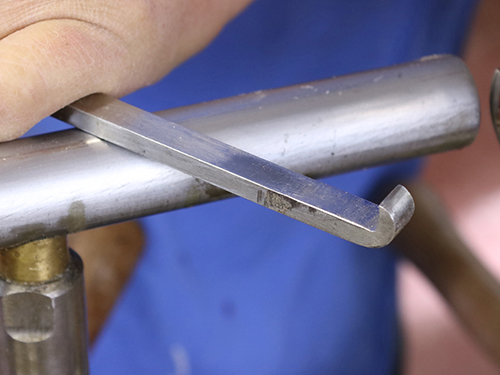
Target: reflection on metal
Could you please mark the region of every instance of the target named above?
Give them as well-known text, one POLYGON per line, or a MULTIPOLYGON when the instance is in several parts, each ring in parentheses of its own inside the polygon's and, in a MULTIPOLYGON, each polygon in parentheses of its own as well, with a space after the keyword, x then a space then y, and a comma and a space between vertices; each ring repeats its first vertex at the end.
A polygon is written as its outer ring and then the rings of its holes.
MULTIPOLYGON (((162 117, 294 171, 315 178, 466 146, 474 139, 479 123, 479 105, 475 86, 465 65, 457 58, 448 56, 423 59, 404 65, 275 90, 260 92, 162 112, 162 117)), ((43 237, 81 230, 215 200, 228 195, 224 191, 164 165, 139 156, 75 130, 10 142, 0 146, 0 195, 2 210, 0 217, 0 246, 8 246, 43 237)))
POLYGON ((420 182, 413 182, 408 186, 415 199, 416 209, 414 217, 409 224, 401 233, 395 241, 399 253, 414 263, 436 288, 441 294, 464 327, 497 365, 500 365, 500 327, 499 323, 500 309, 500 285, 493 275, 476 257, 471 249, 465 244, 451 221, 443 203, 431 189, 420 182))
POLYGON ((22 283, 30 283, 47 282, 59 277, 65 270, 70 260, 70 257, 66 242, 66 238, 62 236, 30 242, 16 247, 5 249, 0 249, 0 277, 12 281, 22 283))
POLYGON ((155 161, 160 162, 246 199, 357 244, 369 247, 381 247, 390 243, 400 229, 404 227, 413 214, 414 206, 411 195, 401 186, 396 187, 392 194, 386 199, 381 207, 363 199, 277 165, 202 134, 102 94, 96 94, 80 100, 56 113, 56 117, 100 138, 155 161))
POLYGON ((68 251, 64 236, 54 239, 47 239, 23 245, 13 249, 1 250, 0 305, 0 367, 0 375, 88 375, 86 310, 84 298, 83 265, 78 255, 72 251, 68 251))

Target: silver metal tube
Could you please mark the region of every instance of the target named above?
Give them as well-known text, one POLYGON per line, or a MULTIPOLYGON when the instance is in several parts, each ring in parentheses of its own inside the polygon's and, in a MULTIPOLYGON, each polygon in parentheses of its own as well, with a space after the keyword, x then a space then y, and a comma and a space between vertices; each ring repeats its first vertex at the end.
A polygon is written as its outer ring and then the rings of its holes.
POLYGON ((0 374, 8 375, 88 375, 86 316, 84 296, 83 267, 82 262, 77 253, 71 252, 71 260, 66 270, 58 280, 41 283, 25 283, 9 281, 0 279, 0 355, 0 374))
MULTIPOLYGON (((474 83, 465 65, 456 57, 440 56, 423 59, 403 65, 280 89, 255 93, 161 112, 161 116, 285 167, 312 177, 320 177, 465 146, 474 139, 479 123, 479 103, 474 83)), ((0 147, 0 246, 8 246, 42 237, 77 231, 219 199, 226 193, 219 189, 165 166, 106 143, 76 130, 12 141, 0 147)))

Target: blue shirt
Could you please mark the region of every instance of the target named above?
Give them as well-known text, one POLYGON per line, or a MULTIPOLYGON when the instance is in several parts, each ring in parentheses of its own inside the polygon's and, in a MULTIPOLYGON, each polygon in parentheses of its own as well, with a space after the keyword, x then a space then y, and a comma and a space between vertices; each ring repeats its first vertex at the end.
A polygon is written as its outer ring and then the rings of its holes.
MULTIPOLYGON (((142 219, 148 238, 147 250, 92 353, 91 360, 92 374, 183 374, 260 374, 392 374, 395 369, 398 337, 394 289, 394 256, 387 250, 364 249, 241 199, 228 200, 142 219)), ((459 53, 474 5, 474 0, 258 0, 228 26, 209 47, 177 69, 159 83, 129 96, 126 100, 142 108, 153 111, 270 88, 305 82, 407 61, 435 53, 459 53)), ((376 186, 388 179, 401 181, 416 172, 418 162, 412 161, 329 178, 324 181, 351 193, 370 199, 376 186)))

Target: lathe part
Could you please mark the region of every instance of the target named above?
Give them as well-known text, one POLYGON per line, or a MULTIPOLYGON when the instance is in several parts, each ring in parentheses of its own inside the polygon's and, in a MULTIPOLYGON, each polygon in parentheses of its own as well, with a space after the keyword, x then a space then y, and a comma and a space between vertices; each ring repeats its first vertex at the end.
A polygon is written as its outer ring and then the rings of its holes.
MULTIPOLYGON (((162 117, 210 136, 289 169, 315 178, 466 146, 475 138, 479 124, 479 103, 475 86, 467 69, 460 59, 450 56, 440 56, 420 60, 403 65, 275 90, 260 92, 162 112, 162 117)), ((73 232, 219 199, 227 194, 223 191, 161 164, 130 153, 75 130, 9 142, 0 147, 0 195, 2 211, 0 218, 0 247, 66 232, 73 232)))
POLYGON ((0 355, 0 375, 88 375, 87 335, 84 297, 83 266, 81 260, 75 252, 71 251, 71 260, 62 276, 55 281, 44 283, 31 284, 11 282, 0 279, 0 355))
POLYGON ((35 283, 48 282, 61 276, 64 272, 70 260, 70 256, 65 235, 52 238, 44 239, 27 243, 16 247, 5 249, 0 249, 0 278, 22 283, 35 283))
POLYGON ((287 169, 210 137, 159 117, 104 94, 94 94, 80 100, 60 110, 54 116, 92 135, 152 160, 157 161, 253 202, 349 241, 367 247, 380 247, 388 245, 412 217, 414 209, 413 199, 404 187, 398 186, 378 205, 354 195, 287 169))

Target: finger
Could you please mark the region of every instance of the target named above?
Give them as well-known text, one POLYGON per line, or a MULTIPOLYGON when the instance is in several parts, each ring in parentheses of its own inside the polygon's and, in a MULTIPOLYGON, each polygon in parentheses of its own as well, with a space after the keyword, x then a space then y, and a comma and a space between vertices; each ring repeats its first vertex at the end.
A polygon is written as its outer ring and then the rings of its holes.
POLYGON ((119 95, 135 88, 133 75, 126 80, 122 79, 132 65, 125 45, 117 35, 95 25, 73 20, 52 20, 34 24, 6 37, 0 41, 0 141, 10 140, 23 134, 32 126, 45 117, 66 105, 93 92, 104 92, 114 95, 119 95))

